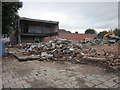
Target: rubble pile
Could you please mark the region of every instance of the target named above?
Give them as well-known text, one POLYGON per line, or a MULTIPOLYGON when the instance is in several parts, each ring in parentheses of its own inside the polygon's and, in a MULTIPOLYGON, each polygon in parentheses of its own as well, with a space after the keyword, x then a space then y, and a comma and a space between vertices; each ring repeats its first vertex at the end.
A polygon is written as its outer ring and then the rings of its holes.
POLYGON ((118 69, 120 64, 120 58, 117 52, 116 54, 112 54, 106 57, 106 62, 105 63, 107 67, 114 69, 118 69))
POLYGON ((108 40, 100 39, 92 39, 86 38, 82 40, 78 43, 81 43, 86 45, 97 46, 95 45, 99 46, 108 45, 109 44, 108 40))
POLYGON ((83 47, 82 44, 71 42, 73 41, 62 38, 59 38, 52 40, 47 43, 42 43, 34 45, 31 45, 29 48, 29 46, 23 49, 27 50, 24 52, 23 51, 24 55, 34 55, 32 54, 36 55, 40 55, 40 60, 73 60, 82 58, 84 55, 83 51, 82 50, 83 47))
POLYGON ((28 44, 20 45, 19 48, 23 49, 26 51, 22 52, 24 58, 29 59, 33 57, 35 58, 35 56, 38 60, 43 61, 41 60, 53 61, 51 60, 56 61, 61 60, 66 61, 64 60, 76 62, 83 63, 87 61, 96 61, 94 62, 98 61, 107 66, 112 68, 117 66, 118 65, 119 65, 120 58, 118 58, 118 55, 116 53, 110 52, 105 49, 102 49, 101 52, 100 52, 91 46, 98 46, 105 45, 105 43, 101 40, 96 39, 88 41, 85 43, 76 43, 70 40, 69 40, 62 38, 57 38, 55 39, 50 41, 46 43, 45 42, 33 44, 32 42, 32 44, 28 44))

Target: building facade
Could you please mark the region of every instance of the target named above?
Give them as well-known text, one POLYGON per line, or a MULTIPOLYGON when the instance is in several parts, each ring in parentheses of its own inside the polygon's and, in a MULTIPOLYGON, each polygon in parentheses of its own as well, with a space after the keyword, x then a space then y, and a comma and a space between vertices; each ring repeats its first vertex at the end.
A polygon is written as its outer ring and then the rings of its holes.
POLYGON ((43 41, 45 37, 49 37, 58 35, 59 23, 59 22, 54 21, 40 20, 36 19, 24 18, 20 18, 18 22, 18 35, 17 40, 18 38, 18 43, 28 43, 39 42, 43 41))

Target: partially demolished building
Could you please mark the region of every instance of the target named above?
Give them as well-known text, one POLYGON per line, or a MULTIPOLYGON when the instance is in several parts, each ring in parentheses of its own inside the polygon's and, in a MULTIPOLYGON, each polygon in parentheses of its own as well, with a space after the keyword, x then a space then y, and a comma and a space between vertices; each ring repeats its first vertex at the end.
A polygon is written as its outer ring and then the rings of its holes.
POLYGON ((47 37, 54 36, 58 35, 59 23, 60 22, 52 21, 40 20, 36 19, 24 18, 23 17, 19 19, 18 24, 18 32, 17 37, 18 35, 17 39, 17 43, 28 43, 39 42, 43 41, 44 37, 47 37))

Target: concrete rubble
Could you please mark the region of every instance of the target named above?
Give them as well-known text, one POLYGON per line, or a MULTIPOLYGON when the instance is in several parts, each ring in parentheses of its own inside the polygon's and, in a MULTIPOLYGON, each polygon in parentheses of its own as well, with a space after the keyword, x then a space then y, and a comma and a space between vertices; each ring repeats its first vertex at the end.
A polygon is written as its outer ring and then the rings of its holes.
POLYGON ((20 61, 25 60, 34 60, 36 59, 42 61, 44 60, 49 61, 58 61, 60 60, 65 61, 65 60, 74 62, 79 63, 95 62, 93 63, 99 62, 99 64, 105 65, 107 67, 114 69, 118 68, 119 67, 116 67, 120 65, 120 57, 117 56, 119 56, 116 51, 116 53, 110 52, 105 49, 102 49, 101 52, 92 47, 95 46, 100 46, 109 45, 106 42, 101 40, 95 39, 84 42, 85 43, 81 42, 77 43, 70 40, 69 40, 62 38, 57 38, 48 42, 35 43, 33 44, 34 43, 29 44, 31 43, 17 45, 16 47, 19 53, 13 53, 15 57, 17 57, 20 61))

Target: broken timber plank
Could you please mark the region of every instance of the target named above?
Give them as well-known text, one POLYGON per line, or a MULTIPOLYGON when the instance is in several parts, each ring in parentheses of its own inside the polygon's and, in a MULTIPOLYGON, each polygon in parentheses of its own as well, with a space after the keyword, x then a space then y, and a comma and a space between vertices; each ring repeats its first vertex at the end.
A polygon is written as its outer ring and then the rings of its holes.
POLYGON ((100 61, 105 62, 106 60, 106 58, 102 58, 94 57, 83 57, 83 60, 90 60, 94 61, 92 60, 96 61, 100 61))
POLYGON ((28 56, 24 55, 21 53, 16 53, 18 54, 13 54, 19 61, 23 61, 32 60, 38 60, 40 57, 37 55, 32 55, 28 56))

